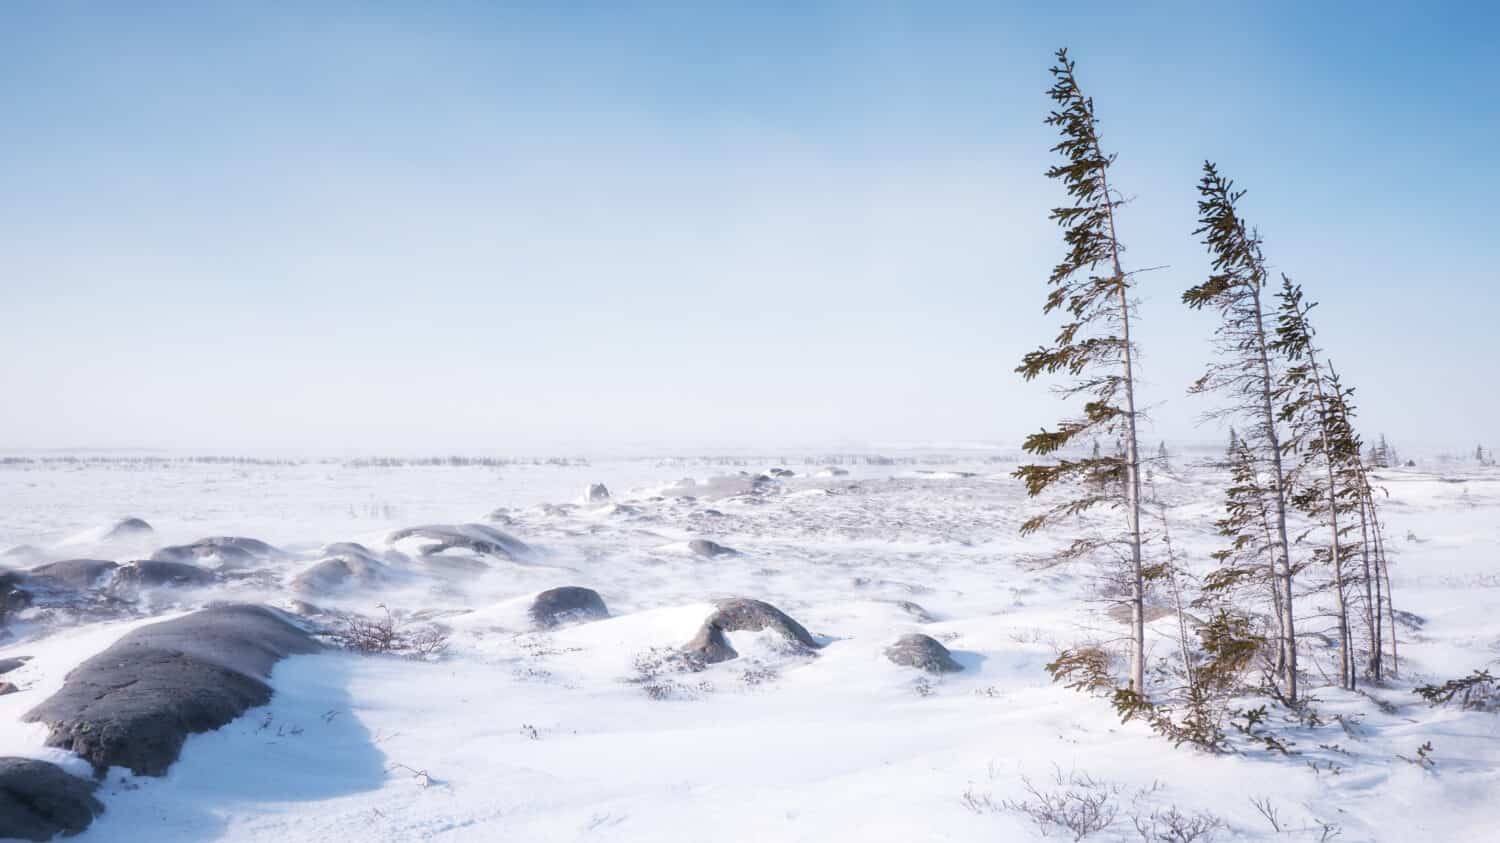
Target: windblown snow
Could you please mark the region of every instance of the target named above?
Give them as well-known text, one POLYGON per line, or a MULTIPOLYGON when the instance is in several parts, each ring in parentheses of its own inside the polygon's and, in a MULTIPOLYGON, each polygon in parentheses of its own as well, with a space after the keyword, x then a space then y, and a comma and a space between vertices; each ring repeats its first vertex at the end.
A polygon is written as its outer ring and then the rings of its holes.
MULTIPOLYGON (((0 697, 0 755, 44 759, 86 778, 91 765, 47 744, 48 726, 21 718, 61 688, 69 671, 132 631, 217 601, 268 604, 315 632, 349 611, 447 635, 444 649, 414 659, 330 649, 277 661, 268 678, 274 696, 218 729, 191 734, 165 777, 108 769, 95 795, 105 808, 77 841, 573 841, 578 840, 855 841, 1032 840, 1042 832, 1027 816, 1003 807, 1064 780, 1089 780, 1109 792, 1118 817, 1092 840, 1143 839, 1135 824, 1170 808, 1223 821, 1205 840, 1490 840, 1500 822, 1500 714, 1426 705, 1411 688, 1493 667, 1500 656, 1500 470, 1436 458, 1383 473, 1396 609, 1402 610, 1400 677, 1350 693, 1312 682, 1316 722, 1276 723, 1296 751, 1286 756, 1242 740, 1225 756, 1174 747, 1138 722, 1121 723, 1106 701, 1053 684, 1043 667, 1062 647, 1122 637, 1090 567, 1040 568, 1027 561, 1064 537, 1017 534, 1033 506, 1012 476, 1014 453, 958 450, 864 457, 566 460, 377 460, 213 461, 122 457, 16 458, 0 462, 0 552, 30 590, 30 605, 9 608, 0 660, 29 657, 0 677, 16 689, 0 697), (899 665, 886 651, 916 633, 947 650, 950 669, 922 670, 928 641, 899 665), (733 658, 684 657, 703 647, 728 646, 733 658), (551 596, 546 623, 533 604, 538 593, 570 586, 551 596), (75 558, 105 561, 99 566, 37 567, 75 558)), ((1207 567, 1225 476, 1199 454, 1155 475, 1181 556, 1207 567)), ((1173 657, 1177 620, 1170 612, 1152 622, 1153 659, 1173 657)), ((1314 676, 1336 657, 1312 635, 1304 645, 1314 676)))

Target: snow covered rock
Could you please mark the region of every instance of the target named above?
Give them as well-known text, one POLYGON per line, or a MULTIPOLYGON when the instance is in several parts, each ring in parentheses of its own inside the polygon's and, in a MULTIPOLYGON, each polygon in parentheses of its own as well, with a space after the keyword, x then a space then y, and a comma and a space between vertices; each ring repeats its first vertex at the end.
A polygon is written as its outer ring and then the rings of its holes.
POLYGON ((683 653, 709 665, 738 658, 738 654, 730 644, 722 629, 712 623, 705 622, 691 641, 682 648, 683 653))
POLYGON ((88 559, 69 559, 46 564, 30 569, 28 579, 30 585, 83 592, 88 591, 100 585, 118 567, 117 563, 108 560, 88 559))
POLYGON ((265 681, 276 662, 289 655, 320 651, 320 644, 277 611, 257 605, 220 604, 168 621, 138 628, 68 673, 60 690, 26 714, 24 721, 45 723, 51 728, 46 745, 76 752, 102 773, 112 766, 123 766, 140 775, 162 776, 177 758, 188 734, 218 729, 252 707, 268 703, 273 690, 265 681))
POLYGON ((719 544, 711 540, 701 539, 693 539, 688 542, 688 549, 695 554, 708 558, 715 558, 723 556, 736 556, 741 555, 739 551, 719 544))
POLYGON ((481 556, 489 556, 511 561, 520 561, 534 557, 535 553, 527 544, 500 530, 482 524, 471 523, 454 525, 426 525, 402 529, 394 532, 388 538, 389 543, 396 544, 415 538, 429 541, 416 549, 422 556, 433 556, 452 549, 462 549, 481 556))
POLYGON ((286 554, 268 543, 253 538, 230 536, 204 538, 189 544, 164 547, 152 554, 152 560, 189 563, 198 562, 210 562, 224 568, 249 567, 264 561, 285 558, 286 554))
POLYGON ((821 646, 802 625, 771 604, 748 598, 730 598, 716 602, 715 610, 706 621, 693 640, 683 647, 683 652, 707 663, 715 663, 735 658, 737 654, 723 633, 740 631, 757 632, 769 629, 779 634, 790 643, 813 651, 821 646))
POLYGON ((103 812, 103 805, 94 797, 95 783, 69 774, 55 764, 27 758, 3 757, 0 761, 0 837, 39 841, 49 840, 58 834, 73 835, 86 829, 95 817, 103 812))
POLYGON ((143 588, 172 587, 202 587, 214 583, 216 579, 212 571, 186 563, 155 560, 137 560, 118 567, 110 584, 112 593, 129 595, 143 588))
POLYGON ((291 586, 293 590, 305 595, 325 595, 351 588, 367 588, 382 585, 391 579, 392 573, 384 561, 362 545, 350 542, 331 544, 325 548, 326 557, 292 579, 291 586))
POLYGON ((529 610, 529 616, 539 627, 548 628, 576 621, 604 619, 610 616, 601 596, 595 590, 574 586, 565 586, 544 591, 535 597, 529 610))
POLYGON ((594 483, 589 485, 584 496, 585 503, 602 503, 610 500, 610 495, 609 491, 605 485, 601 483, 594 483))
POLYGON ((925 634, 915 633, 903 636, 885 651, 885 655, 892 663, 903 666, 916 668, 932 673, 958 672, 962 670, 962 666, 952 658, 951 653, 937 640, 925 634))
POLYGON ((136 538, 152 534, 154 531, 151 525, 143 519, 131 517, 118 522, 104 535, 104 539, 108 541, 136 538))

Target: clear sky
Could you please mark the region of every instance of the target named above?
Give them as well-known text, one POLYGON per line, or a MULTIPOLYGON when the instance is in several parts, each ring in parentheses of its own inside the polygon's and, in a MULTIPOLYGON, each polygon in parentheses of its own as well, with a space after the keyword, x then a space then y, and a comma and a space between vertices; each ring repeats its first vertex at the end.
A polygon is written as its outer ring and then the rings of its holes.
POLYGON ((488 449, 1017 440, 1063 410, 1046 388, 1011 373, 1020 356, 1055 333, 1038 309, 1062 243, 1045 213, 1062 195, 1043 175, 1055 136, 1043 123, 1052 50, 1068 45, 1100 113, 1117 185, 1134 198, 1121 220, 1131 266, 1168 266, 1140 277, 1140 341, 1155 438, 1218 438, 1195 420, 1210 405, 1183 393, 1207 353, 1212 316, 1187 312, 1177 298, 1208 266, 1192 234, 1197 168, 1209 157, 1250 192, 1243 205, 1274 263, 1308 288, 1324 345, 1359 394, 1365 432, 1419 445, 1500 444, 1496 196, 1500 196, 1500 6, 1489 3, 1052 4, 956 3, 5 3, 0 16, 0 448, 99 446, 488 449))

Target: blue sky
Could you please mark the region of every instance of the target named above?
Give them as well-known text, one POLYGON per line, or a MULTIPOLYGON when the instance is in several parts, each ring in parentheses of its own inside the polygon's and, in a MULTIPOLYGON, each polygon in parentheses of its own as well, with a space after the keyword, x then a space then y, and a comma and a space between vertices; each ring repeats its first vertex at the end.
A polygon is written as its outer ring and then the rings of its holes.
POLYGON ((1209 404, 1183 395, 1207 351, 1213 321, 1176 303, 1208 265, 1191 234, 1198 167, 1209 157, 1249 192, 1243 210, 1262 229, 1271 261, 1307 286, 1326 348, 1359 394, 1366 432, 1424 446, 1500 442, 1496 271, 1500 55, 1492 41, 1500 16, 1492 4, 1073 4, 914 4, 328 3, 310 5, 9 3, 0 9, 0 265, 1 447, 115 446, 493 449, 641 444, 818 444, 1015 439, 1058 416, 1062 403, 1011 373, 1021 354, 1051 337, 1056 323, 1039 317, 1046 273, 1062 248, 1046 213, 1061 191, 1042 177, 1054 138, 1042 120, 1052 50, 1069 45, 1118 161, 1114 181, 1134 199, 1121 220, 1132 266, 1167 266, 1140 279, 1143 376, 1160 438, 1218 438, 1195 421, 1209 404))

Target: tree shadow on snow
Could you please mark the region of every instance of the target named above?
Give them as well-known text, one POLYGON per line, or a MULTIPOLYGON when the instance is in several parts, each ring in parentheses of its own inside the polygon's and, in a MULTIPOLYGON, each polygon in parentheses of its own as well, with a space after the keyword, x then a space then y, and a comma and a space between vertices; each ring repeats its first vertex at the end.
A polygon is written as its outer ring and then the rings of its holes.
POLYGON ((349 687, 358 657, 333 653, 289 658, 277 665, 270 681, 276 693, 269 705, 253 709, 220 730, 191 736, 166 777, 158 779, 133 776, 117 768, 111 771, 98 793, 107 810, 77 841, 150 841, 154 843, 193 843, 218 839, 227 830, 226 816, 279 812, 278 803, 324 800, 379 789, 386 781, 386 759, 354 712, 349 687))

